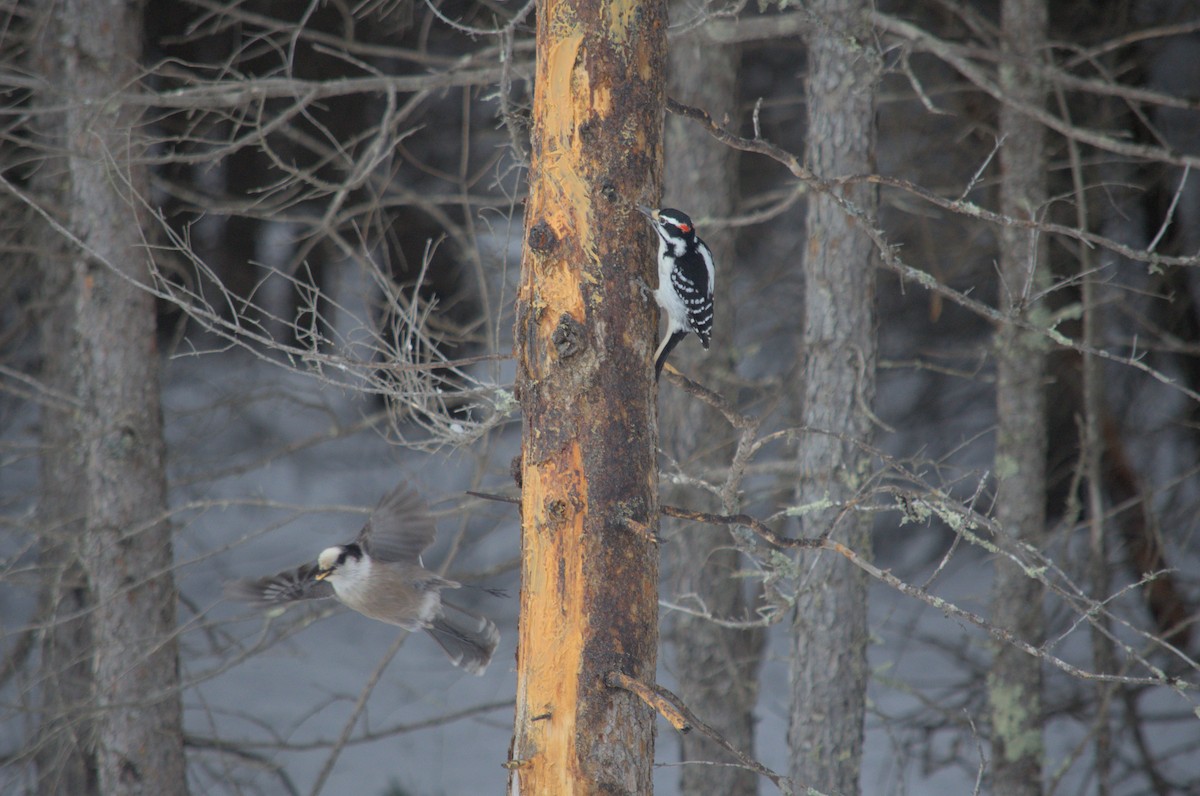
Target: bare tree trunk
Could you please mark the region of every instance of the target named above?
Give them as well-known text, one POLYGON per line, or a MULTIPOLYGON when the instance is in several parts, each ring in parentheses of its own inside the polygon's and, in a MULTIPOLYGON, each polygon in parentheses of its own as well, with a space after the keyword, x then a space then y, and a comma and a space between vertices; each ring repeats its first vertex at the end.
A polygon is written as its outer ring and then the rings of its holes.
POLYGON ((653 235, 633 206, 656 200, 660 179, 666 3, 639 2, 617 14, 613 6, 593 0, 542 0, 537 7, 537 56, 529 197, 525 217, 526 239, 514 337, 523 420, 522 485, 522 582, 518 656, 518 691, 509 788, 515 794, 651 793, 655 714, 633 694, 606 686, 606 675, 616 672, 646 683, 655 679, 658 581, 656 430, 653 411, 654 304, 641 285, 654 283, 653 235))
MULTIPOLYGON (((764 632, 723 627, 704 618, 678 612, 671 617, 670 639, 674 648, 672 669, 678 681, 678 694, 689 707, 739 749, 753 754, 754 718, 764 632)), ((668 115, 665 205, 679 208, 698 219, 727 217, 733 213, 737 181, 737 151, 716 141, 691 121, 668 115)), ((748 603, 740 556, 727 529, 704 525, 689 525, 677 542, 666 547, 672 574, 672 593, 697 596, 714 616, 741 619, 747 615, 748 603)), ((712 43, 700 30, 672 40, 669 55, 669 94, 678 100, 705 108, 718 118, 735 110, 740 48, 712 43)), ((729 288, 735 266, 733 230, 699 227, 717 265, 715 325, 711 352, 706 355, 695 341, 677 348, 673 357, 675 366, 722 393, 733 372, 732 339, 734 309, 729 288)), ((728 463, 734 439, 731 428, 716 410, 666 387, 661 395, 659 416, 661 444, 678 461, 700 468, 728 463)), ((759 775, 738 766, 684 765, 680 771, 680 791, 685 794, 757 794, 759 775)), ((731 755, 699 733, 680 735, 681 760, 733 763, 731 755)), ((727 514, 738 513, 737 485, 731 483, 719 506, 703 507, 727 514)), ((698 497, 695 490, 673 490, 693 501, 698 497)))
POLYGON ((65 421, 66 435, 47 437, 58 455, 72 456, 77 464, 58 473, 45 468, 47 501, 63 490, 79 497, 82 520, 79 536, 65 543, 81 559, 91 593, 90 619, 94 730, 82 748, 94 753, 98 789, 103 794, 186 793, 177 656, 171 529, 165 521, 166 487, 153 297, 135 284, 150 277, 136 208, 147 187, 143 169, 134 165, 137 113, 119 102, 120 93, 135 89, 140 51, 140 8, 132 3, 75 0, 55 7, 40 36, 41 57, 63 95, 45 103, 56 110, 65 160, 49 159, 47 168, 62 168, 55 196, 63 225, 78 241, 64 258, 49 250, 45 268, 49 284, 62 287, 62 300, 56 322, 47 328, 50 372, 61 390, 76 399, 75 411, 65 421))
MULTIPOLYGON (((1045 532, 1045 472, 1046 438, 1043 374, 1045 357, 1040 337, 1011 323, 998 330, 996 344, 997 446, 994 465, 997 478, 996 519, 1011 537, 1040 550, 1045 532)), ((994 793, 1006 796, 1041 793, 1042 755, 1041 677, 1039 661, 1010 646, 998 646, 987 681, 992 727, 994 793)), ((1040 124, 1007 104, 1000 109, 1000 131, 1004 144, 1000 152, 1002 213, 1019 218, 1033 218, 1045 202, 1043 135, 1040 124)), ((1045 100, 1037 77, 1029 67, 1040 59, 1048 20, 1044 0, 1004 0, 1001 9, 1004 46, 1000 74, 1006 93, 1016 103, 1040 104, 1045 100)), ((991 600, 992 621, 1036 647, 1043 637, 1042 586, 1013 563, 998 558, 991 600)), ((1037 271, 1042 258, 1036 233, 1005 226, 1000 237, 1001 307, 1015 322, 1031 315, 1030 296, 1039 290, 1037 271)))
MULTIPOLYGON (((41 493, 38 513, 40 589, 38 614, 46 624, 41 636, 39 673, 40 713, 34 758, 37 772, 37 792, 42 796, 89 796, 98 792, 90 704, 93 690, 91 659, 92 655, 91 596, 77 547, 83 532, 84 499, 82 463, 77 455, 74 413, 58 402, 43 403, 40 422, 43 450, 40 463, 41 493)), ((41 295, 47 310, 40 323, 42 346, 41 379, 48 389, 61 396, 74 394, 73 370, 76 360, 73 334, 69 268, 64 261, 50 262, 51 258, 65 257, 60 241, 47 234, 38 245, 43 258, 41 295)))
MULTIPOLYGON (((870 518, 844 508, 868 482, 871 460, 853 441, 870 442, 872 425, 864 410, 874 401, 875 337, 875 253, 871 242, 829 198, 815 194, 809 201, 806 223, 805 285, 802 383, 796 388, 802 402, 800 424, 812 430, 800 440, 798 495, 804 536, 831 532, 865 556, 869 556, 870 518)), ((794 618, 791 657, 790 773, 798 787, 812 787, 827 793, 850 794, 858 792, 867 681, 867 579, 847 562, 826 556, 800 556, 801 581, 794 618)), ((808 34, 807 133, 806 161, 819 177, 868 173, 874 167, 874 98, 879 62, 867 16, 872 6, 863 0, 821 0, 812 4, 813 23, 808 34)), ((847 198, 873 216, 877 200, 872 188, 847 189, 847 198)))

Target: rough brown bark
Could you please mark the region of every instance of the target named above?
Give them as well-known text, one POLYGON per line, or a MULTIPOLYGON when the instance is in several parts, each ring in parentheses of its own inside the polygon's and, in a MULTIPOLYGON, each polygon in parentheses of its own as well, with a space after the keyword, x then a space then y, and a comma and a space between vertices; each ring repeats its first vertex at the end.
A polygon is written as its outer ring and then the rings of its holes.
MULTIPOLYGON (((806 228, 804 320, 800 424, 813 430, 801 439, 797 495, 803 535, 829 534, 869 557, 869 518, 844 507, 868 483, 871 459, 851 441, 870 442, 872 428, 863 407, 873 403, 875 359, 875 253, 869 239, 827 197, 812 196, 807 209, 806 228)), ((833 556, 800 555, 801 582, 794 616, 791 657, 790 773, 798 788, 812 787, 826 793, 858 793, 867 679, 867 582, 865 574, 833 556)), ((879 63, 867 17, 872 5, 862 0, 821 0, 812 4, 813 24, 807 36, 808 53, 806 162, 819 177, 869 173, 874 168, 874 95, 879 63)), ((861 187, 847 191, 847 198, 873 216, 876 200, 873 189, 861 187)))
POLYGON ((75 463, 62 473, 46 470, 44 501, 65 490, 78 497, 78 533, 61 542, 81 561, 91 596, 90 613, 92 694, 83 708, 93 716, 93 732, 71 741, 94 754, 95 784, 103 794, 186 793, 177 656, 171 530, 165 521, 166 487, 153 297, 136 285, 150 276, 136 207, 147 191, 143 170, 135 165, 137 114, 120 104, 119 96, 136 85, 141 31, 140 6, 109 0, 79 0, 55 6, 38 42, 45 74, 55 76, 48 85, 62 94, 46 98, 65 156, 47 160, 46 170, 59 176, 52 195, 62 224, 74 238, 64 257, 52 247, 45 262, 46 279, 62 293, 53 324, 48 326, 49 377, 62 382, 51 385, 75 399, 74 412, 53 419, 63 424, 47 441, 75 463))
MULTIPOLYGON (((1045 476, 1046 432, 1043 376, 1045 369, 1044 345, 1037 335, 1009 323, 997 330, 996 345, 997 444, 994 469, 997 479, 996 520, 1011 537, 1040 550, 1045 534, 1045 476)), ((997 646, 988 678, 988 692, 992 723, 993 792, 1007 796, 1040 794, 1043 758, 1040 662, 1011 646, 997 646)), ((1000 131, 1004 144, 1000 152, 1000 201, 1003 214, 1028 219, 1039 212, 1045 200, 1043 134, 1040 124, 1006 104, 1000 110, 1000 131)), ((1042 104, 1043 91, 1035 74, 1028 67, 1038 62, 1046 33, 1047 13, 1044 0, 1004 0, 1001 7, 1003 40, 1000 80, 1013 102, 1042 104)), ((1043 637, 1042 586, 1017 565, 998 558, 991 600, 992 621, 1035 647, 1043 637)), ((1006 226, 1000 233, 1001 309, 1015 320, 1030 318, 1038 309, 1029 299, 1040 287, 1037 273, 1042 257, 1035 233, 1006 226)))
POLYGON ((648 683, 654 680, 657 642, 657 436, 653 413, 654 304, 638 283, 654 284, 652 234, 634 205, 657 200, 660 174, 666 3, 542 0, 537 7, 537 57, 529 199, 525 211, 526 239, 514 337, 519 397, 523 410, 521 615, 518 644, 518 688, 509 791, 525 794, 650 793, 653 756, 654 712, 629 692, 605 687, 604 676, 614 670, 648 683))
MULTIPOLYGON (((762 631, 725 628, 703 618, 678 612, 670 617, 670 637, 674 651, 671 669, 677 680, 677 693, 695 714, 719 731, 734 747, 753 754, 754 712, 758 694, 758 674, 765 635, 762 631)), ((698 219, 729 217, 733 212, 737 181, 737 151, 716 141, 691 120, 668 115, 666 127, 667 168, 663 204, 681 209, 698 219)), ((697 596, 709 612, 718 617, 741 619, 748 613, 745 581, 734 574, 743 569, 729 529, 690 523, 666 550, 673 594, 697 596)), ((737 46, 714 44, 700 29, 671 40, 669 59, 669 89, 671 96, 687 104, 705 108, 718 117, 734 113, 740 53, 737 46)), ((728 288, 735 268, 733 230, 700 226, 700 234, 712 250, 717 267, 715 324, 711 351, 706 354, 693 337, 674 350, 672 363, 693 378, 723 393, 733 373, 732 338, 734 310, 728 288)), ((727 464, 732 451, 733 431, 717 411, 670 388, 664 388, 658 405, 661 446, 686 467, 727 464)), ((687 794, 757 794, 759 775, 738 766, 685 765, 680 770, 680 792, 687 794)), ((733 757, 700 733, 680 734, 681 760, 733 763, 733 757)), ((706 508, 732 515, 740 510, 734 488, 722 502, 706 508)), ((680 490, 672 503, 688 505, 700 498, 695 489, 680 490)))

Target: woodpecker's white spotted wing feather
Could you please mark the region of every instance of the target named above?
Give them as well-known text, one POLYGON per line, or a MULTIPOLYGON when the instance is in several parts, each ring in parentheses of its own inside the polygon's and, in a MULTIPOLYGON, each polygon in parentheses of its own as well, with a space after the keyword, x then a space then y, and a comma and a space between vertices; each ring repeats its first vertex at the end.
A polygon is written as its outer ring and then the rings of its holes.
POLYGON ((384 497, 373 511, 356 541, 371 558, 386 562, 404 562, 420 565, 420 553, 433 543, 436 533, 436 522, 429 510, 428 505, 409 483, 403 481, 384 497))
POLYGON ((677 260, 676 267, 671 270, 670 277, 674 289, 684 303, 690 328, 700 339, 704 348, 709 349, 713 320, 713 285, 715 274, 711 252, 699 238, 695 238, 695 247, 677 260))
POLYGON ((313 564, 306 564, 294 569, 281 572, 275 575, 257 579, 240 580, 226 585, 225 592, 227 597, 265 607, 306 600, 334 598, 335 594, 333 587, 327 582, 315 579, 319 569, 313 564))

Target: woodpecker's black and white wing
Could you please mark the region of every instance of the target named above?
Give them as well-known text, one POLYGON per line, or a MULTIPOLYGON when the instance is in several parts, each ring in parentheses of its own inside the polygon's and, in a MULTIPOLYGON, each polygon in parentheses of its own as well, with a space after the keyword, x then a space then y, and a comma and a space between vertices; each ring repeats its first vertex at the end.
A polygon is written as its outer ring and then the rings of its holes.
POLYGON ((433 543, 436 535, 436 522, 426 502, 407 481, 403 481, 381 499, 356 540, 369 557, 384 562, 400 562, 420 565, 420 553, 433 543))
POLYGON ((715 270, 711 250, 698 238, 694 238, 694 244, 685 255, 677 259, 676 267, 672 269, 670 275, 672 286, 685 305, 691 330, 699 337, 704 348, 709 349, 713 322, 713 291, 715 279, 715 270))
POLYGON ((263 607, 274 606, 299 601, 331 598, 335 596, 334 588, 326 581, 317 580, 318 568, 315 564, 305 564, 293 570, 286 570, 275 575, 262 578, 236 581, 226 585, 225 594, 228 598, 250 603, 263 607))

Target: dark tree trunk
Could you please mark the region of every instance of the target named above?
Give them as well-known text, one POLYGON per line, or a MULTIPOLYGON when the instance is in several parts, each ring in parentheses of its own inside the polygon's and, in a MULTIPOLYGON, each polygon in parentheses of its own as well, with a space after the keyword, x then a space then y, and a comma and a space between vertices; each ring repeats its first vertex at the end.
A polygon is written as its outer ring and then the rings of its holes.
MULTIPOLYGON (((87 736, 73 736, 76 756, 93 757, 98 788, 103 795, 186 793, 177 656, 171 529, 166 521, 166 482, 153 297, 137 285, 150 279, 149 256, 139 221, 140 203, 148 194, 144 172, 137 162, 137 113, 120 101, 123 92, 136 90, 140 49, 140 7, 134 3, 90 1, 59 4, 41 32, 39 56, 57 94, 44 100, 52 115, 45 120, 66 154, 47 158, 45 168, 60 180, 50 188, 61 224, 75 240, 46 248, 45 277, 59 299, 45 331, 46 374, 53 387, 75 401, 71 412, 46 412, 51 466, 43 469, 45 514, 53 514, 59 494, 69 494, 75 533, 48 537, 52 558, 63 548, 79 558, 90 594, 91 692, 87 703, 77 706, 95 719, 87 736), (62 471, 52 469, 59 456, 72 460, 62 471)), ((70 566, 71 589, 83 588, 70 566)), ((79 780, 73 764, 70 782, 79 780)))
MULTIPOLYGON (((92 601, 78 546, 84 530, 83 465, 76 448, 75 413, 56 400, 42 405, 40 425, 43 454, 40 461, 41 491, 38 515, 40 573, 39 616, 45 617, 45 630, 41 633, 39 679, 41 702, 36 746, 37 792, 42 796, 90 796, 97 793, 92 713, 92 632, 90 612, 92 601)), ((43 350, 41 380, 59 395, 73 395, 75 352, 69 266, 51 260, 66 256, 58 239, 47 234, 39 246, 43 259, 41 292, 46 312, 39 324, 43 350)))
MULTIPOLYGON (((1009 537, 1041 550, 1044 541, 1046 429, 1044 393, 1045 347, 1039 335, 1011 323, 999 328, 995 343, 996 369, 997 443, 994 470, 997 478, 996 519, 1009 537)), ((1041 793, 1042 758, 1040 662, 1012 646, 997 646, 987 684, 992 723, 994 793, 1006 796, 1030 796, 1041 793)), ((1000 195, 1002 213, 1019 218, 1032 218, 1045 203, 1043 132, 1039 123, 1007 104, 1001 106, 1000 195)), ((1028 67, 1040 60, 1048 16, 1044 0, 1004 0, 1001 10, 1004 42, 1000 70, 1001 84, 1013 101, 1040 105, 1044 96, 1037 77, 1028 67)), ((1037 272, 1046 273, 1037 233, 1005 226, 1001 231, 999 257, 1001 309, 1015 321, 1023 320, 1036 310, 1029 298, 1043 286, 1037 272)), ((1036 647, 1043 637, 1042 586, 1018 565, 998 557, 991 601, 992 621, 1036 647)))
MULTIPOLYGON (((671 617, 670 636, 674 650, 672 666, 682 700, 737 748, 753 754, 754 718, 764 632, 723 627, 704 618, 678 612, 671 617)), ((668 115, 666 128, 667 166, 663 204, 679 208, 696 218, 725 218, 733 214, 737 183, 737 151, 716 141, 692 121, 668 115)), ((728 529, 691 523, 666 550, 672 575, 669 591, 681 595, 696 595, 711 614, 720 618, 745 619, 748 611, 745 580, 736 575, 744 566, 728 529)), ((740 51, 736 45, 716 45, 700 30, 672 39, 669 58, 669 95, 687 104, 705 108, 717 118, 735 112, 740 51)), ((706 354, 693 337, 676 348, 671 361, 679 370, 726 395, 734 369, 732 339, 735 312, 730 287, 736 267, 733 230, 700 227, 700 234, 712 250, 717 268, 715 299, 716 315, 711 351, 706 354)), ((733 431, 717 411, 666 386, 659 401, 661 446, 676 460, 699 470, 728 463, 734 441, 733 431)), ((687 794, 709 793, 736 796, 757 793, 759 776, 741 766, 684 765, 680 771, 680 792, 687 794)), ((733 757, 700 733, 679 735, 683 761, 733 762, 733 757)), ((700 496, 695 489, 677 489, 678 503, 725 513, 737 513, 737 485, 731 485, 723 500, 712 506, 693 505, 700 496)))
MULTIPOLYGON (((863 407, 873 403, 875 379, 875 253, 871 242, 830 198, 816 194, 809 201, 806 226, 803 362, 797 393, 802 401, 799 424, 812 430, 801 438, 797 495, 803 535, 829 534, 868 557, 870 518, 845 507, 868 484, 871 458, 852 441, 871 442, 872 428, 863 407)), ((843 560, 825 555, 802 555, 798 564, 802 575, 793 625, 791 660, 790 773, 799 788, 812 787, 826 793, 855 794, 859 787, 867 679, 867 581, 865 575, 843 560)), ((862 0, 821 0, 811 5, 813 23, 808 33, 807 130, 806 162, 818 176, 827 178, 871 172, 875 136, 874 95, 880 64, 867 18, 872 5, 862 0)), ((848 188, 845 196, 873 217, 877 199, 871 187, 848 188)))

